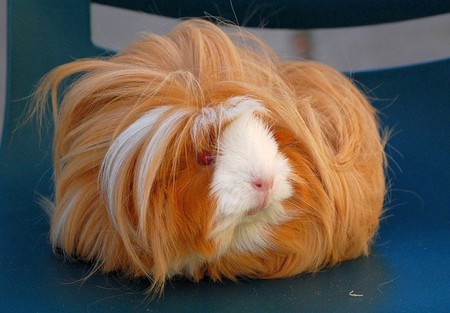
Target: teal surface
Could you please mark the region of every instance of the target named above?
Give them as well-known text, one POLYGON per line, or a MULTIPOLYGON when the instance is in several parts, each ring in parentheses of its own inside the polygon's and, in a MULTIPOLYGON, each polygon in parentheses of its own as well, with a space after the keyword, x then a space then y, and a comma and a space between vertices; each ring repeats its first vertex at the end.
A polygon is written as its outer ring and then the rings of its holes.
POLYGON ((17 122, 38 79, 55 66, 82 57, 99 55, 107 53, 93 46, 90 41, 89 18, 89 3, 85 1, 8 1, 8 74, 6 126, 0 149, 0 312, 284 312, 450 312, 450 59, 414 66, 352 74, 353 78, 372 91, 374 105, 382 111, 381 118, 385 125, 395 130, 388 149, 391 158, 389 174, 392 186, 386 213, 371 257, 354 260, 316 274, 281 280, 250 281, 213 283, 207 281, 196 284, 183 280, 170 282, 161 300, 151 302, 145 298, 145 290, 150 284, 146 281, 127 281, 115 275, 96 274, 85 280, 81 280, 89 271, 89 264, 68 262, 52 253, 48 240, 48 220, 36 203, 36 194, 48 195, 52 191, 50 145, 50 132, 43 132, 40 141, 35 125, 17 128, 17 122))
POLYGON ((188 1, 180 0, 136 0, 132 1, 112 0, 94 0, 94 2, 160 15, 170 16, 175 18, 182 17, 205 16, 206 15, 219 16, 242 26, 256 27, 261 26, 272 28, 323 28, 357 26, 391 22, 440 14, 450 12, 450 1, 442 0, 321 0, 285 0, 281 1, 271 0, 192 0, 188 1))

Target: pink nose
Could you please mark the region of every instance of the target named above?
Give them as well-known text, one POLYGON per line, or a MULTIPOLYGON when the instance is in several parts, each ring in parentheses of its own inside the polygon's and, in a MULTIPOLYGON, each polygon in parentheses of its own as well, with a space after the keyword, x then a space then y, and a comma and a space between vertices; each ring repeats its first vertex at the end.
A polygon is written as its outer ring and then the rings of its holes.
POLYGON ((272 190, 273 186, 273 179, 271 178, 267 179, 261 178, 257 178, 253 180, 252 185, 255 191, 257 191, 258 196, 257 197, 257 202, 254 208, 251 209, 248 214, 252 216, 253 215, 255 215, 269 204, 271 197, 272 190))
POLYGON ((266 193, 270 193, 273 187, 273 179, 271 178, 267 179, 261 178, 255 178, 253 182, 253 188, 258 191, 261 192, 266 193))
POLYGON ((273 187, 273 179, 271 178, 258 178, 253 181, 253 188, 260 194, 259 196, 260 200, 260 204, 259 204, 262 208, 267 206, 270 200, 273 187))

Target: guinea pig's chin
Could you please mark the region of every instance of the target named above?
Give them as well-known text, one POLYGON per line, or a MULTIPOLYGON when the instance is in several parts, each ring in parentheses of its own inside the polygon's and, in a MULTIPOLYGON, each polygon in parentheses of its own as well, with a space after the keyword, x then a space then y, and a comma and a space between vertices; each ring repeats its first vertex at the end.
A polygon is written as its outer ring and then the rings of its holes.
POLYGON ((252 208, 238 213, 215 216, 215 221, 209 238, 215 241, 218 249, 216 253, 216 257, 220 257, 230 251, 257 253, 267 248, 271 247, 270 236, 270 232, 273 227, 289 220, 290 216, 284 208, 281 202, 274 202, 252 213, 252 208))

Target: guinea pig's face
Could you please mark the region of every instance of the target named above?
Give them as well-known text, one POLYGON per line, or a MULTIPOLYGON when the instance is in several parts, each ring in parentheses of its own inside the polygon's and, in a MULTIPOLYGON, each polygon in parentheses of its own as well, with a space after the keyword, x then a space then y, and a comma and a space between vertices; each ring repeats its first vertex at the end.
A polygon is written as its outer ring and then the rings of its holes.
POLYGON ((210 192, 216 203, 213 221, 214 223, 211 237, 217 241, 219 249, 218 254, 224 254, 229 248, 241 251, 257 252, 268 245, 267 238, 271 225, 285 221, 288 217, 282 206, 282 202, 290 197, 293 191, 289 178, 291 171, 291 167, 287 159, 279 151, 278 145, 269 127, 252 112, 245 111, 240 114, 223 130, 218 139, 214 173, 211 181, 210 192))

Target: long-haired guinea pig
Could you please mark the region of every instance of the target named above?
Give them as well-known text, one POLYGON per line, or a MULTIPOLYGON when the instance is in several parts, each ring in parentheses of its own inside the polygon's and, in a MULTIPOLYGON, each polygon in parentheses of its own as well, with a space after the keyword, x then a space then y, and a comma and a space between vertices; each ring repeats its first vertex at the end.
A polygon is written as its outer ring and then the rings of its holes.
POLYGON ((235 34, 227 34, 209 21, 191 20, 180 24, 167 36, 150 35, 110 58, 78 60, 58 67, 45 77, 37 91, 36 111, 43 114, 48 93, 52 94, 55 127, 54 144, 54 164, 55 192, 51 207, 51 243, 69 257, 93 262, 95 268, 105 272, 118 271, 130 277, 147 276, 156 290, 162 290, 165 281, 177 274, 197 281, 206 276, 214 280, 248 278, 281 278, 318 270, 369 253, 369 248, 379 224, 385 190, 385 167, 384 140, 380 134, 375 110, 349 79, 327 66, 311 62, 282 62, 259 40, 239 29, 235 34), (57 94, 64 85, 63 98, 57 94))

